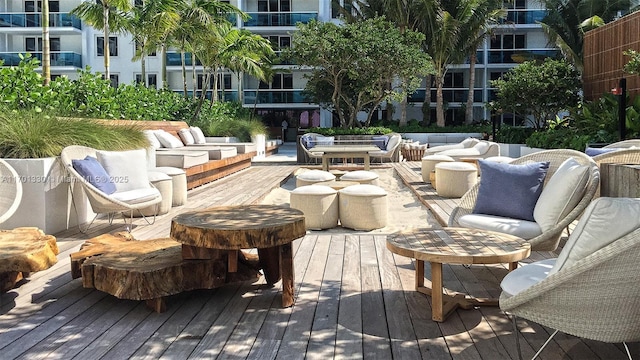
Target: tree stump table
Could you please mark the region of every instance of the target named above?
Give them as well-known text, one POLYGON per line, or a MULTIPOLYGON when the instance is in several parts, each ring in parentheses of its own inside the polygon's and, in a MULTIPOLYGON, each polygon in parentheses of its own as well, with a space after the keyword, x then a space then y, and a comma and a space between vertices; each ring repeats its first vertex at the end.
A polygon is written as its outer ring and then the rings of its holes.
POLYGON ((129 233, 104 234, 88 240, 81 246, 80 251, 71 254, 71 278, 82 278, 82 283, 85 288, 94 288, 122 299, 146 301, 147 305, 157 312, 166 311, 166 297, 186 291, 198 289, 212 289, 233 281, 255 280, 259 278, 259 264, 256 255, 252 258, 242 257, 239 262, 239 270, 231 276, 227 276, 225 262, 220 259, 194 260, 183 260, 181 244, 169 238, 136 241, 129 233))
POLYGON ((268 205, 242 205, 218 207, 197 211, 183 213, 173 218, 171 226, 171 237, 182 244, 182 259, 210 260, 226 260, 227 273, 231 274, 238 271, 238 259, 243 257, 241 249, 257 248, 260 265, 268 284, 273 284, 282 278, 282 307, 292 306, 294 299, 294 274, 291 241, 302 237, 306 234, 303 211, 282 206, 268 205))
POLYGON ((41 271, 49 268, 57 262, 58 247, 54 236, 44 234, 43 230, 33 227, 22 227, 9 230, 0 230, 0 292, 5 292, 13 288, 17 282, 29 276, 31 272, 41 271))

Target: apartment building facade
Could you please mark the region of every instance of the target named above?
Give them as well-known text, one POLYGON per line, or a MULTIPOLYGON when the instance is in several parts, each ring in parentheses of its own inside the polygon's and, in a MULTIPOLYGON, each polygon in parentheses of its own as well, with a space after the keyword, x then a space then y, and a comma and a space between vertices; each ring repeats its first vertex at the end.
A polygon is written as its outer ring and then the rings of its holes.
MULTIPOLYGON (((489 119, 491 115, 484 105, 494 94, 489 82, 524 60, 556 55, 558 51, 549 44, 537 21, 544 17, 543 5, 537 0, 517 0, 509 7, 507 20, 495 28, 494 35, 486 40, 478 50, 475 71, 474 102, 474 118, 478 120, 489 119)), ((229 71, 219 77, 219 97, 230 100, 238 99, 238 92, 243 91, 243 106, 255 108, 269 126, 278 126, 286 119, 292 132, 314 126, 331 127, 333 122, 331 113, 316 104, 308 103, 302 96, 309 70, 301 69, 292 64, 277 64, 274 80, 267 84, 246 75, 240 79, 229 71)), ((103 33, 85 24, 68 13, 84 0, 49 0, 50 14, 51 60, 51 77, 66 76, 73 79, 79 70, 88 67, 95 72, 104 72, 103 33)), ((312 20, 340 22, 339 15, 331 5, 331 0, 232 0, 226 1, 249 14, 250 20, 236 19, 235 25, 261 35, 270 40, 277 52, 289 47, 298 22, 307 22, 312 20)), ((18 54, 29 52, 40 58, 42 53, 41 0, 0 0, 0 57, 6 66, 15 65, 19 60, 18 54)), ((141 61, 132 61, 136 47, 128 34, 110 34, 110 71, 113 85, 141 81, 141 61)), ((469 64, 451 65, 445 80, 444 96, 448 123, 458 123, 463 119, 469 79, 469 64)), ((175 91, 182 91, 180 53, 170 50, 166 55, 168 86, 175 91)), ((146 57, 146 73, 149 86, 161 86, 161 52, 146 57)), ((426 82, 409 99, 408 118, 422 119, 422 107, 427 91, 426 82)), ((187 79, 189 90, 195 85, 198 91, 212 91, 202 88, 204 82, 201 74, 194 85, 191 79, 187 79)), ((431 107, 435 110, 435 88, 431 87, 431 107)), ((512 125, 513 119, 508 116, 502 116, 501 121, 512 125)))

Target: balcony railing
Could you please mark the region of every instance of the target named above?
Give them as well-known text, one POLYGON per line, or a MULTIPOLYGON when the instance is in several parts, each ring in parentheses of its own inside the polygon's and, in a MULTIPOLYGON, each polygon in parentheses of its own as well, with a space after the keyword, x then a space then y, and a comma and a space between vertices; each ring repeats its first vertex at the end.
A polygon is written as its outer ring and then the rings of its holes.
POLYGON ((558 58, 560 55, 560 51, 556 49, 534 50, 523 50, 489 50, 489 64, 505 63, 506 64, 521 63, 530 60, 542 60, 546 58, 558 58))
MULTIPOLYGON (((81 54, 70 52, 50 52, 50 66, 71 66, 79 68, 82 68, 82 58, 81 54)), ((0 54, 0 60, 4 61, 3 66, 18 66, 21 60, 18 54, 26 54, 23 52, 5 52, 0 54)), ((42 52, 31 52, 32 56, 38 59, 42 64, 42 52)))
MULTIPOLYGON (((181 54, 178 52, 167 52, 166 55, 166 62, 167 66, 180 66, 182 65, 181 54)), ((187 52, 186 54, 185 52, 185 65, 187 66, 191 66, 192 64, 192 54, 187 52)), ((196 65, 202 65, 202 64, 199 59, 196 59, 196 65)))
POLYGON ((298 23, 305 23, 305 24, 318 17, 318 12, 299 12, 295 13, 291 12, 252 12, 247 14, 252 18, 244 22, 244 26, 248 27, 265 26, 294 26, 298 23))
POLYGON ((308 100, 305 99, 302 94, 302 90, 260 90, 259 92, 254 90, 244 90, 244 104, 255 104, 257 95, 257 104, 279 104, 308 103, 308 100))
MULTIPOLYGON (((466 102, 468 95, 468 89, 464 88, 453 89, 449 89, 445 88, 443 91, 443 98, 445 102, 466 102)), ((418 89, 412 94, 408 97, 408 102, 413 103, 420 102, 424 102, 425 100, 426 89, 418 89)), ((482 102, 482 90, 477 88, 474 91, 474 101, 478 102, 482 102)), ((431 102, 436 102, 436 89, 432 87, 431 92, 431 102)))
MULTIPOLYGON (((0 16, 0 27, 42 27, 41 13, 2 13, 0 16)), ((81 20, 75 16, 68 13, 51 13, 49 16, 49 27, 72 27, 78 29, 82 29, 81 20)))
POLYGON ((507 18, 501 21, 502 24, 535 24, 543 19, 547 15, 548 11, 543 9, 535 10, 531 10, 521 9, 523 10, 516 9, 508 10, 507 18))
MULTIPOLYGON (((218 90, 218 99, 220 100, 224 99, 224 101, 238 101, 238 90, 225 90, 223 95, 223 90, 218 90)), ((205 97, 210 100, 212 99, 213 90, 207 90, 205 97)), ((202 90, 196 90, 196 96, 199 97, 202 95, 202 90)), ((193 91, 188 91, 187 93, 189 97, 193 96, 193 91)), ((174 91, 181 94, 185 93, 182 91, 174 91)))

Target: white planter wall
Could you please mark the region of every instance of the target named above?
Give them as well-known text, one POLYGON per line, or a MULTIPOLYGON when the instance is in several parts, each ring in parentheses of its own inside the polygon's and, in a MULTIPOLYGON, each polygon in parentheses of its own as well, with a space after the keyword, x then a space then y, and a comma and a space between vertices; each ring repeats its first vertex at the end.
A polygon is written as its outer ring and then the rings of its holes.
POLYGON ((533 148, 525 146, 523 146, 520 151, 521 151, 521 156, 527 155, 533 153, 545 150, 546 149, 537 148, 533 148))
POLYGON ((521 148, 526 146, 522 144, 511 144, 499 143, 500 151, 500 155, 502 156, 506 156, 514 158, 517 158, 521 156, 521 148))
MULTIPOLYGON (((62 231, 78 223, 76 214, 69 191, 69 183, 63 167, 58 158, 52 157, 37 159, 5 159, 18 173, 23 189, 23 195, 19 207, 12 217, 0 225, 1 229, 10 229, 18 227, 38 227, 48 234, 54 234, 62 231)), ((83 223, 93 218, 94 214, 91 210, 86 198, 82 192, 75 189, 77 208, 83 223)))

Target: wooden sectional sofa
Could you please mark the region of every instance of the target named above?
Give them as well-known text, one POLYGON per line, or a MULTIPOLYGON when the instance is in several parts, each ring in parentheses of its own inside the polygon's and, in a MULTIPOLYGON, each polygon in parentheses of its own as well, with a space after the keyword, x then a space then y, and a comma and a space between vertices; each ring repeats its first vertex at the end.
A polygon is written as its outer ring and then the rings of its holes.
MULTIPOLYGON (((187 167, 183 167, 187 176, 187 188, 192 189, 246 168, 250 167, 252 158, 257 155, 256 145, 252 143, 213 143, 210 145, 219 145, 223 147, 232 146, 237 148, 237 155, 215 160, 208 160, 207 162, 187 167)), ((160 129, 166 131, 179 139, 178 132, 180 129, 189 128, 188 123, 181 121, 152 121, 130 120, 109 120, 107 123, 117 125, 132 125, 140 127, 143 130, 153 130, 160 129)), ((198 152, 203 152, 203 150, 199 151, 197 146, 189 146, 189 150, 183 150, 187 148, 174 149, 166 152, 174 155, 162 155, 163 151, 156 152, 156 158, 163 156, 180 156, 179 153, 198 152)), ((278 145, 274 142, 268 142, 265 151, 265 155, 277 153, 278 149, 278 145)), ((177 159, 176 163, 188 163, 188 161, 182 162, 177 159)))

